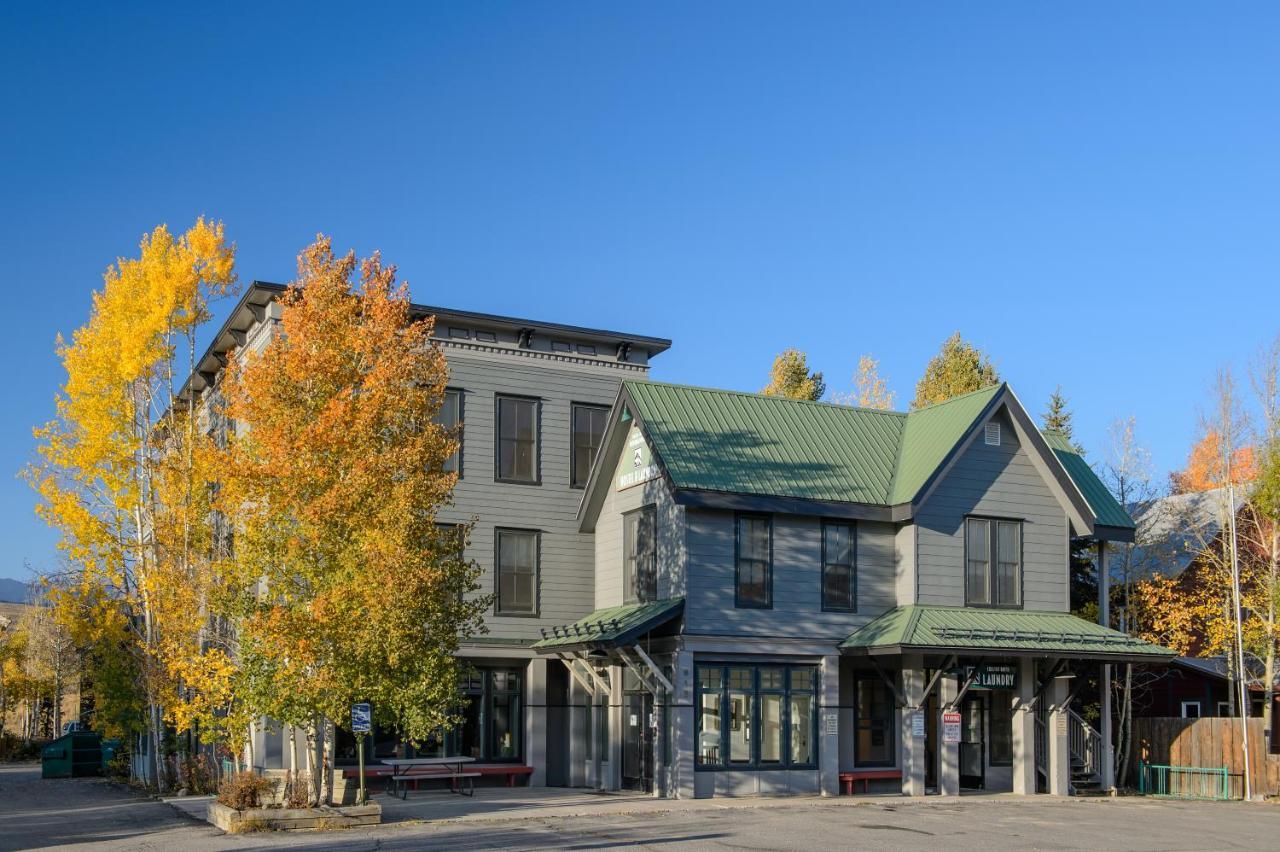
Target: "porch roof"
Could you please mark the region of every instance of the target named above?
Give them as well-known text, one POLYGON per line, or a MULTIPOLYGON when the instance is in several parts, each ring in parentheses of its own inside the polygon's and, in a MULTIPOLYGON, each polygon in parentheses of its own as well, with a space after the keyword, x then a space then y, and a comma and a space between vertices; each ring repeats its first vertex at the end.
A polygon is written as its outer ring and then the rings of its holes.
POLYGON ((843 654, 891 654, 907 652, 949 653, 964 652, 1020 656, 1059 656, 1074 658, 1156 662, 1173 658, 1173 651, 1063 612, 991 609, 930 605, 906 605, 891 609, 853 633, 839 645, 843 654))
POLYGON ((532 645, 539 653, 551 653, 583 648, 608 648, 628 644, 640 636, 666 624, 682 614, 684 602, 683 597, 646 603, 626 605, 601 609, 571 624, 542 629, 543 638, 532 645))

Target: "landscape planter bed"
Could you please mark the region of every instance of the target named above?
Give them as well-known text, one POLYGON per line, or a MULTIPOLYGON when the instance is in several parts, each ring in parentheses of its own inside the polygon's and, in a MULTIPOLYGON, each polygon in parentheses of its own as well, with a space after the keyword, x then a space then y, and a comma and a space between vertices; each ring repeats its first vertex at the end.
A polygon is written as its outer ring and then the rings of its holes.
POLYGON ((228 833, 236 833, 246 829, 245 822, 256 828, 265 828, 275 830, 299 830, 323 828, 341 828, 380 824, 382 811, 381 804, 375 803, 338 807, 296 808, 257 808, 236 810, 215 801, 209 803, 206 817, 208 822, 228 833))

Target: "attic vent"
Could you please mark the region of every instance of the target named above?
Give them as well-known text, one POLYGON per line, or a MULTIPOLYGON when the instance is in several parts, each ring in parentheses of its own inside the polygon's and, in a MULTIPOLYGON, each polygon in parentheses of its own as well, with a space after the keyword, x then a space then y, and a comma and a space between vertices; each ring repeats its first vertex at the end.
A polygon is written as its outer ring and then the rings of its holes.
POLYGON ((991 422, 985 425, 985 444, 991 446, 1001 446, 1001 427, 999 423, 991 422))

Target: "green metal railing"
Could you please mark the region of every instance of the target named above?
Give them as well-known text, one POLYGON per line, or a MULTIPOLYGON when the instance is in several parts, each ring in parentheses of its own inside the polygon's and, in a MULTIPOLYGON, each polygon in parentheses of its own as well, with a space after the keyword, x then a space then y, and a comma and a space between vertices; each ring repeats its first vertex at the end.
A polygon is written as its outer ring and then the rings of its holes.
POLYGON ((1185 767, 1139 763, 1139 794, 1182 799, 1199 799, 1222 800, 1230 799, 1230 775, 1227 767, 1185 767))

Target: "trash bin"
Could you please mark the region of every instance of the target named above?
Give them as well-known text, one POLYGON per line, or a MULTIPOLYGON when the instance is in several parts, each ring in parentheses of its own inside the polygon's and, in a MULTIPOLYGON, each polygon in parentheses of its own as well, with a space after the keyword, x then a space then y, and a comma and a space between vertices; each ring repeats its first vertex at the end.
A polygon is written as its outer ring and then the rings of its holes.
POLYGON ((98 775, 102 773, 102 746, 100 734, 91 732, 75 732, 63 736, 46 745, 42 751, 42 778, 65 778, 98 775))

